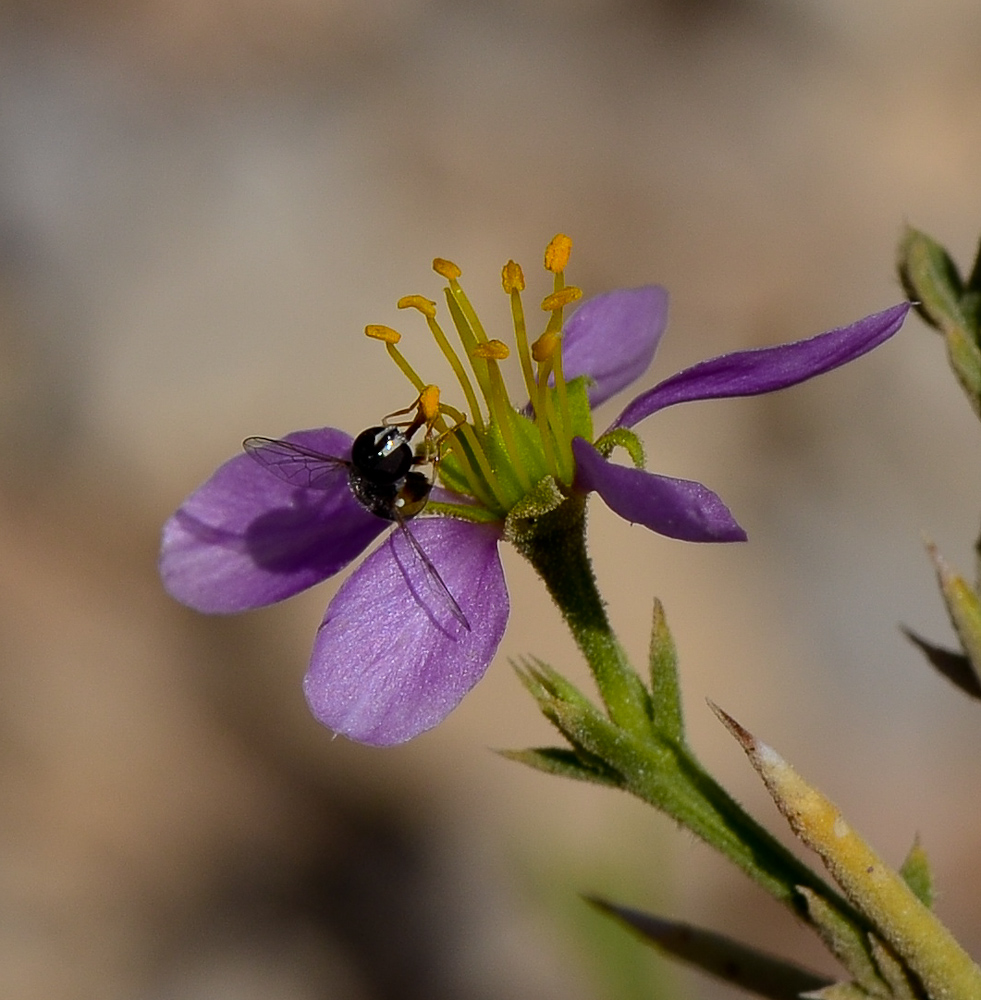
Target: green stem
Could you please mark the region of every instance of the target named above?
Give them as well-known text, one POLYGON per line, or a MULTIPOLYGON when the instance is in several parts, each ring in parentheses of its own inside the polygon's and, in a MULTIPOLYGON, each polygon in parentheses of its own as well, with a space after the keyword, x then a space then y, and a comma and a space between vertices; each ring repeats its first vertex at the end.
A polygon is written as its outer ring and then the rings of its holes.
POLYGON ((623 728, 638 735, 650 733, 649 694, 628 661, 622 646, 611 628, 586 549, 585 538, 585 498, 574 494, 557 508, 539 517, 523 520, 511 539, 520 553, 526 557, 542 579, 562 614, 589 666, 612 721, 623 728))
POLYGON ((843 898, 741 808, 702 767, 684 742, 660 732, 653 710, 651 694, 628 661, 624 649, 611 628, 585 546, 585 498, 573 495, 553 510, 509 524, 511 540, 539 574, 559 608, 589 666, 606 707, 609 722, 597 721, 593 739, 587 739, 585 730, 578 731, 588 749, 621 775, 625 789, 674 818, 725 856, 800 918, 811 922, 799 886, 807 886, 839 914, 855 944, 861 948, 869 924, 843 898))

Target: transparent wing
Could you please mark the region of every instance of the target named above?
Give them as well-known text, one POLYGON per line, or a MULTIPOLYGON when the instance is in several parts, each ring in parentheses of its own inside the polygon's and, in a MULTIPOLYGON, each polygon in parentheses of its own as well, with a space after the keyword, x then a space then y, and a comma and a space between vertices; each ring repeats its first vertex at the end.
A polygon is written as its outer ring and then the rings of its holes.
POLYGON ((327 455, 293 442, 262 437, 249 437, 243 441, 243 447, 248 455, 278 478, 291 485, 309 489, 328 489, 337 487, 339 474, 347 479, 350 463, 343 459, 327 455))
POLYGON ((467 631, 471 631, 471 626, 467 617, 447 587, 436 568, 412 532, 407 522, 403 517, 396 516, 396 525, 401 535, 410 546, 425 572, 426 583, 429 585, 430 595, 438 605, 447 609, 467 631))

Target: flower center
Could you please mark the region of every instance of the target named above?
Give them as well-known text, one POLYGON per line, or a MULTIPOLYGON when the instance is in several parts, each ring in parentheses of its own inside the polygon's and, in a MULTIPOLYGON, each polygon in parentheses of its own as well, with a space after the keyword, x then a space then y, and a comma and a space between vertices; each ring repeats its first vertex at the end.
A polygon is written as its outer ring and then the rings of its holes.
POLYGON ((438 390, 421 379, 397 347, 401 334, 385 326, 367 326, 366 334, 385 343, 388 353, 420 394, 416 428, 424 423, 436 433, 439 478, 452 491, 476 501, 482 511, 478 516, 474 505, 432 504, 446 512, 471 518, 501 520, 524 498, 548 481, 562 493, 571 487, 575 469, 571 447, 573 435, 591 436, 591 424, 583 377, 566 384, 562 367, 562 328, 564 307, 582 296, 579 288, 565 284, 564 272, 571 252, 571 239, 559 233, 545 250, 545 267, 553 276, 553 290, 540 304, 548 316, 543 332, 533 343, 529 341, 523 302, 525 280, 522 268, 511 259, 502 268, 502 287, 509 297, 515 348, 529 405, 521 411, 512 404, 502 366, 512 353, 504 341, 489 336, 459 281, 462 272, 454 263, 437 257, 432 268, 448 282, 443 292, 458 347, 454 346, 437 319, 436 303, 418 294, 400 298, 397 307, 415 309, 423 315, 436 342, 451 367, 466 401, 467 415, 440 401, 438 390), (432 390, 431 410, 423 415, 422 396, 432 390))

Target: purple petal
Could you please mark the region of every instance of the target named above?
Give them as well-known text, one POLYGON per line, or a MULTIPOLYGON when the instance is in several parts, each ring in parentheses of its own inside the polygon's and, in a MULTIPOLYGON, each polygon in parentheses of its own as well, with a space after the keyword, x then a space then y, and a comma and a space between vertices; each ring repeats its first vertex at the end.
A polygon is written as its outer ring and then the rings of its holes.
POLYGON ((765 348, 738 352, 710 359, 679 372, 633 400, 612 425, 630 427, 660 409, 682 402, 703 399, 754 395, 773 391, 794 385, 848 363, 876 347, 899 330, 910 307, 910 303, 903 303, 842 328, 838 328, 806 340, 765 348))
POLYGON ((355 571, 331 601, 316 640, 304 688, 313 715, 327 727, 354 740, 377 746, 401 743, 439 724, 483 675, 503 636, 510 607, 498 550, 499 528, 438 517, 411 521, 410 527, 469 621, 469 632, 455 617, 430 582, 422 564, 400 532, 396 532, 355 571))
POLYGON ((583 438, 573 438, 573 451, 577 462, 576 485, 580 490, 597 492, 612 510, 629 521, 641 524, 660 534, 685 541, 700 542, 746 541, 746 535, 720 498, 706 487, 696 482, 654 475, 643 470, 610 463, 583 438))
POLYGON ((564 377, 569 380, 585 373, 596 383, 589 388, 589 402, 594 408, 640 377, 650 365, 666 326, 668 297, 666 290, 659 286, 649 286, 615 291, 594 297, 584 302, 566 323, 563 332, 562 356, 564 377))
MULTIPOLYGON (((228 613, 259 607, 287 598, 333 575, 355 558, 389 523, 367 512, 353 498, 343 466, 329 489, 303 489, 289 485, 244 453, 223 464, 208 481, 188 498, 164 526, 159 571, 170 595, 197 610, 210 613, 228 613)), ((286 439, 343 459, 350 454, 351 437, 338 429, 299 431, 286 439)))

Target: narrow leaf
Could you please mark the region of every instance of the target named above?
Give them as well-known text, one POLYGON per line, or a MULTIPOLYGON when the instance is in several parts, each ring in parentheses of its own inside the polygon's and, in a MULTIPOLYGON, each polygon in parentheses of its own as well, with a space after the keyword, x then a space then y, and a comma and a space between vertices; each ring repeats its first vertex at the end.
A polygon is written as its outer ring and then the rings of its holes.
POLYGON ((899 276, 907 295, 916 302, 916 309, 926 322, 944 332, 955 326, 963 326, 964 322, 959 303, 963 290, 963 282, 956 265, 941 245, 919 230, 908 228, 900 244, 898 259, 899 276))
POLYGON ((881 997, 887 993, 887 988, 880 975, 872 953, 868 932, 858 932, 853 923, 842 918, 841 914, 819 895, 808 888, 801 886, 798 890, 805 900, 810 920, 825 946, 851 975, 864 994, 881 997))
POLYGON ((901 876, 923 905, 931 909, 935 898, 932 873, 926 853, 917 836, 900 870, 901 876))
POLYGON ((853 982, 837 982, 825 987, 802 995, 805 1000, 867 1000, 872 995, 853 982))
POLYGON ((779 958, 763 953, 718 934, 682 923, 667 920, 596 898, 587 898, 592 905, 621 921, 658 949, 689 963, 724 981, 772 1000, 797 1000, 801 993, 815 990, 831 985, 831 980, 779 958))
POLYGON ((890 997, 894 1000, 921 1000, 921 996, 917 991, 905 967, 884 944, 872 934, 871 939, 872 949, 876 964, 884 980, 888 985, 890 997))
POLYGON ((552 775, 590 782, 612 787, 622 787, 622 780, 614 771, 593 758, 587 761, 581 753, 572 750, 560 748, 532 748, 524 750, 502 750, 497 752, 507 759, 523 764, 552 775))
POLYGON ((966 285, 967 289, 974 292, 981 292, 981 243, 979 243, 978 251, 974 263, 971 274, 966 285))
POLYGON ((963 326, 955 326, 946 331, 945 338, 949 363, 976 414, 981 417, 981 352, 976 339, 963 326))
POLYGON ((967 657, 929 642, 909 629, 903 627, 902 630, 909 640, 923 652, 929 662, 935 669, 967 694, 975 698, 981 699, 981 680, 967 657))
POLYGON ((776 751, 755 737, 720 710, 719 717, 737 739, 796 835, 808 846, 817 851, 848 898, 866 916, 878 933, 922 984, 930 997, 981 998, 981 970, 931 911, 919 901, 897 872, 892 871, 862 838, 853 831, 836 806, 821 793, 807 784, 776 751))
POLYGON ((936 569, 938 580, 947 610, 964 652, 969 660, 976 676, 981 668, 981 599, 973 590, 965 579, 954 571, 938 552, 935 546, 931 543, 926 546, 936 569))
POLYGON ((651 677, 653 721, 656 729, 664 738, 684 745, 684 725, 677 668, 678 660, 675 644, 667 625, 663 607, 659 600, 655 600, 649 654, 651 677))

